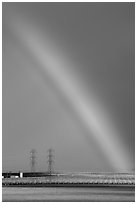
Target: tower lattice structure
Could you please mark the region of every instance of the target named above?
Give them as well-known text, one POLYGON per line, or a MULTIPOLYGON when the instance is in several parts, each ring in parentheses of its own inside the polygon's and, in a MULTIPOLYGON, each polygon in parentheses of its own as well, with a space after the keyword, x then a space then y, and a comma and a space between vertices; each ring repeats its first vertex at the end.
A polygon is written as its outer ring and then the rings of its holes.
POLYGON ((54 150, 50 148, 48 151, 48 161, 47 159, 48 167, 48 173, 51 175, 54 171, 54 166, 53 168, 54 162, 54 150))
POLYGON ((35 170, 36 164, 36 150, 34 149, 33 148, 30 152, 30 162, 31 172, 35 172, 36 168, 35 170))

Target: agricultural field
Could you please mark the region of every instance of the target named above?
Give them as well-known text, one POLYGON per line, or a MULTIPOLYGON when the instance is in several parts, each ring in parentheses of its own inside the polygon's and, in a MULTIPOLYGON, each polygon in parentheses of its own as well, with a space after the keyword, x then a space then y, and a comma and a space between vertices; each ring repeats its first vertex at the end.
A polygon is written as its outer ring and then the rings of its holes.
POLYGON ((40 177, 32 177, 14 178, 4 178, 2 179, 2 183, 5 185, 9 183, 16 183, 20 184, 27 183, 65 183, 83 183, 100 184, 120 184, 131 185, 135 185, 135 175, 133 174, 124 174, 126 173, 121 174, 117 173, 118 174, 106 173, 107 174, 99 173, 101 174, 97 173, 69 173, 65 174, 54 174, 50 176, 40 177))

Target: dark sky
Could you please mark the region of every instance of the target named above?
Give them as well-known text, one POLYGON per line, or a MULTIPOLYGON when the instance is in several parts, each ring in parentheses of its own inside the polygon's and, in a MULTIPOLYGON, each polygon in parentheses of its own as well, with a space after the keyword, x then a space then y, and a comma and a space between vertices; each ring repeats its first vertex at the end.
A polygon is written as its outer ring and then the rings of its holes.
POLYGON ((135 141, 134 130, 134 54, 134 3, 3 3, 2 17, 3 69, 3 80, 2 84, 3 92, 3 132, 2 136, 3 158, 3 171, 7 171, 30 170, 30 152, 33 147, 37 150, 37 163, 36 168, 39 172, 47 170, 47 151, 51 146, 55 151, 55 170, 60 171, 132 171, 134 168, 135 141))

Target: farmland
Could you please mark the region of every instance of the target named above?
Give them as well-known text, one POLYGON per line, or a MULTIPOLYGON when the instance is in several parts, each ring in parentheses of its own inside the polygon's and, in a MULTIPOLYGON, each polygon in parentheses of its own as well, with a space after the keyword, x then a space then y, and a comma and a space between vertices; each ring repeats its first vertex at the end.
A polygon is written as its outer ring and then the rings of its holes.
POLYGON ((42 184, 85 184, 104 185, 130 185, 134 186, 135 184, 135 176, 134 174, 122 173, 81 173, 67 173, 61 174, 57 173, 59 174, 54 174, 50 176, 40 177, 32 177, 14 178, 3 178, 2 181, 3 186, 14 185, 23 185, 35 184, 33 185, 42 184))

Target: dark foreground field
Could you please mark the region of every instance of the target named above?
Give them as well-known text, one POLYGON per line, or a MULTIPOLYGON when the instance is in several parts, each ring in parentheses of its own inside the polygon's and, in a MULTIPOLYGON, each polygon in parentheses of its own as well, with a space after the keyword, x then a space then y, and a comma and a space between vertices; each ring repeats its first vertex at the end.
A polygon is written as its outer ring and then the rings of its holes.
POLYGON ((105 202, 109 201, 109 202, 113 201, 134 202, 135 200, 135 178, 133 174, 62 174, 58 175, 50 176, 38 178, 8 178, 3 179, 2 197, 2 201, 32 201, 30 202, 37 201, 100 201, 105 202))
POLYGON ((119 201, 126 202, 134 202, 135 200, 135 194, 134 189, 130 187, 128 188, 123 188, 119 187, 115 188, 111 187, 91 187, 93 188, 88 187, 84 187, 78 188, 72 187, 68 188, 64 187, 57 188, 59 187, 33 188, 25 188, 21 187, 21 188, 12 187, 6 188, 4 187, 2 190, 3 195, 2 197, 2 201, 8 202, 33 202, 38 201, 36 202, 53 201, 88 201, 95 202, 93 201, 100 202, 98 201, 107 202, 115 202, 119 201))

